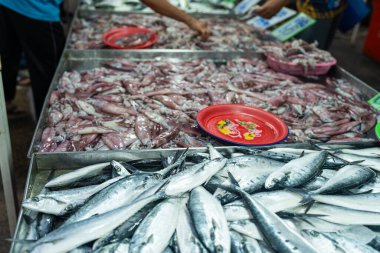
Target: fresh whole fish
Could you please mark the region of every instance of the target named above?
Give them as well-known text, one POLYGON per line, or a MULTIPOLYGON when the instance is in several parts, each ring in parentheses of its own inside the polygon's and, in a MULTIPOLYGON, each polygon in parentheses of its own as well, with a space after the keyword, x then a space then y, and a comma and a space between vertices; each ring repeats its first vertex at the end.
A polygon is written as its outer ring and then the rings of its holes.
POLYGON ((230 247, 231 247, 229 231, 227 221, 224 214, 223 209, 219 202, 206 190, 202 187, 197 187, 191 191, 190 195, 189 204, 189 210, 191 214, 195 229, 200 239, 209 252, 230 252, 230 247))
POLYGON ((371 157, 380 158, 380 148, 378 147, 370 147, 372 148, 354 149, 340 149, 339 151, 346 154, 350 154, 358 156, 371 157))
POLYGON ((359 164, 363 166, 369 167, 375 170, 380 171, 380 159, 378 158, 372 157, 368 157, 360 156, 353 154, 347 154, 344 153, 340 154, 336 154, 336 156, 342 159, 344 159, 350 162, 357 162, 361 161, 359 164))
POLYGON ((366 244, 361 244, 351 239, 346 238, 340 235, 338 235, 334 233, 325 233, 324 235, 330 239, 330 240, 334 241, 337 246, 343 250, 343 252, 361 253, 365 252, 366 253, 374 253, 378 252, 378 251, 369 246, 365 245, 366 244))
POLYGON ((241 190, 236 186, 228 188, 224 185, 223 188, 229 190, 237 192, 241 195, 248 208, 254 217, 257 225, 264 237, 276 251, 293 253, 296 252, 319 252, 297 233, 288 227, 287 226, 282 219, 262 205, 261 203, 253 198, 247 193, 241 190))
MULTIPOLYGON (((257 200, 269 210, 275 213, 286 210, 287 209, 296 207, 301 205, 302 196, 296 193, 289 191, 279 190, 277 191, 263 192, 252 194, 251 197, 257 200)), ((249 210, 248 210, 243 201, 239 200, 224 205, 224 210, 227 220, 230 221, 250 219, 254 218, 249 210)))
MULTIPOLYGON (((261 189, 264 187, 265 181, 270 174, 276 170, 284 166, 284 163, 269 159, 264 157, 254 156, 238 156, 240 157, 231 158, 227 163, 225 167, 222 172, 228 171, 238 180, 240 185, 242 189, 249 193, 252 193, 261 189)), ((230 202, 238 198, 236 195, 230 193, 220 189, 217 189, 214 194, 223 204, 230 202)), ((225 185, 231 184, 228 176, 223 173, 222 175, 220 173, 217 175, 226 177, 228 178, 222 183, 225 185)))
POLYGON ((366 193, 368 194, 362 193, 364 194, 346 195, 316 195, 312 196, 313 199, 321 203, 327 204, 344 207, 351 209, 380 213, 380 193, 366 193))
POLYGON ((328 253, 344 253, 345 251, 338 247, 332 240, 320 233, 312 230, 303 230, 302 232, 301 230, 301 235, 309 241, 319 252, 328 253))
POLYGON ((264 239, 261 233, 257 227, 255 223, 250 220, 238 220, 240 221, 236 221, 229 223, 229 225, 230 229, 235 231, 241 234, 252 238, 258 240, 264 240, 264 239))
POLYGON ((240 235, 239 233, 234 231, 230 231, 231 239, 231 251, 234 253, 260 253, 262 252, 260 247, 258 243, 255 239, 248 237, 243 236, 245 235, 240 235))
POLYGON ((69 173, 64 174, 53 179, 46 184, 45 187, 59 187, 66 186, 77 181, 89 178, 102 173, 110 164, 109 162, 104 162, 106 163, 101 163, 87 166, 80 169, 75 170, 69 173))
POLYGON ((265 184, 265 188, 269 189, 276 186, 287 187, 296 187, 302 185, 306 183, 316 176, 321 172, 323 164, 325 163, 327 156, 327 151, 321 151, 314 153, 308 154, 301 157, 293 160, 289 162, 282 167, 271 174, 266 180, 265 184))
POLYGON ((187 207, 183 206, 179 212, 178 223, 176 229, 177 244, 181 253, 204 253, 208 252, 199 239, 189 212, 187 207))
POLYGON ((104 236, 120 225, 126 220, 132 216, 146 205, 164 197, 161 193, 133 203, 129 205, 123 206, 109 212, 94 216, 88 219, 79 221, 74 223, 69 226, 62 226, 48 234, 44 237, 35 242, 30 251, 32 253, 61 253, 69 251, 88 242, 104 236))
POLYGON ((155 252, 159 253, 163 251, 169 244, 171 238, 175 231, 177 224, 180 203, 180 199, 171 199, 160 203, 148 214, 139 226, 133 236, 130 242, 129 253, 140 252, 155 252))
POLYGON ((199 166, 200 165, 195 165, 177 174, 170 178, 167 184, 164 189, 165 193, 170 196, 180 194, 189 191, 194 188, 203 184, 209 180, 212 176, 222 169, 223 169, 227 161, 227 158, 218 158, 208 162, 203 165, 199 166))
MULTIPOLYGON (((342 207, 329 205, 320 203, 315 203, 307 212, 307 214, 312 215, 317 215, 321 219, 334 223, 345 225, 372 225, 376 226, 380 225, 380 213, 370 212, 350 209, 342 207)), ((306 207, 297 207, 290 209, 286 210, 286 212, 300 214, 304 214, 306 210, 306 207)))
POLYGON ((22 206, 28 209, 44 213, 51 214, 58 216, 64 215, 74 210, 78 207, 82 205, 92 196, 100 191, 125 177, 126 176, 120 176, 109 180, 99 185, 76 188, 65 190, 53 191, 49 191, 38 195, 32 198, 23 201, 22 206))
POLYGON ((63 226, 82 220, 87 219, 92 216, 107 212, 132 202, 136 198, 143 192, 154 185, 159 182, 161 176, 157 174, 141 173, 126 177, 109 186, 101 191, 88 201, 69 218, 64 222, 63 226))
POLYGON ((341 190, 353 188, 362 185, 370 180, 376 176, 375 172, 369 168, 358 165, 347 165, 339 170, 336 174, 329 179, 322 187, 309 193, 314 194, 318 194, 332 192, 340 191, 341 190))
POLYGON ((100 238, 93 243, 92 250, 96 250, 111 243, 114 243, 123 241, 123 239, 132 237, 134 232, 138 226, 150 211, 151 211, 155 204, 155 202, 151 202, 153 203, 150 203, 135 214, 118 227, 113 230, 112 232, 105 236, 101 238, 100 238))

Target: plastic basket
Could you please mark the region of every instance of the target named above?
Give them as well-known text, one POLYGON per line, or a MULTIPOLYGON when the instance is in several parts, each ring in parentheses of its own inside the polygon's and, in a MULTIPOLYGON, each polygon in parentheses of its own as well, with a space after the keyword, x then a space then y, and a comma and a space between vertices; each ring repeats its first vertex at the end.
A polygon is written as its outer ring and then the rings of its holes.
POLYGON ((316 66, 312 68, 312 67, 305 68, 304 66, 298 64, 287 62, 279 61, 271 55, 267 55, 267 62, 270 67, 275 70, 283 73, 300 76, 302 76, 323 75, 327 73, 332 66, 336 65, 337 61, 335 59, 331 62, 323 63, 316 64, 316 66))

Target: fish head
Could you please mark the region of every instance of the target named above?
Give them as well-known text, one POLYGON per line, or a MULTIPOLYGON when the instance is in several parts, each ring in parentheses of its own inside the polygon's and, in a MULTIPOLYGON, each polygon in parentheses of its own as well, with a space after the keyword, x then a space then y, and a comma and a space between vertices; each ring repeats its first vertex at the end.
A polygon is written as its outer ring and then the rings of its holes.
POLYGON ((61 214, 67 207, 67 203, 57 200, 53 198, 37 196, 23 201, 22 206, 27 209, 33 210, 39 212, 47 213, 57 215, 61 214))
POLYGON ((279 173, 273 173, 270 175, 268 177, 265 182, 265 188, 268 189, 274 188, 275 186, 279 185, 279 183, 283 182, 286 178, 287 177, 286 173, 281 172, 279 173))

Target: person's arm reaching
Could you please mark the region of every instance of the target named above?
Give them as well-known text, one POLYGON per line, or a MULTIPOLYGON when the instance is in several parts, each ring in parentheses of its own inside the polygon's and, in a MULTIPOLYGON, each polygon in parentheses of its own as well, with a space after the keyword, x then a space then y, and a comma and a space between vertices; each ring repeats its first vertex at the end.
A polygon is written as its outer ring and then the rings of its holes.
POLYGON ((197 20, 183 11, 172 5, 166 0, 139 0, 143 3, 148 6, 156 12, 165 16, 169 17, 186 24, 192 29, 198 32, 202 37, 206 39, 209 35, 209 32, 206 24, 197 20))
POLYGON ((260 16, 264 18, 268 19, 272 17, 280 11, 282 7, 283 7, 289 4, 290 2, 290 0, 267 0, 264 4, 255 8, 255 12, 260 16))

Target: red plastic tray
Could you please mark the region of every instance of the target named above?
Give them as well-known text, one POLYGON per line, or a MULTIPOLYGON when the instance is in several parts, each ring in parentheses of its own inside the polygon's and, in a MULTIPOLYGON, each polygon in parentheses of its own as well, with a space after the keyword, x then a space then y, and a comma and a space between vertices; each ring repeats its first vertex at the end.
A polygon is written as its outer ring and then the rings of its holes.
POLYGON ((238 145, 258 146, 259 145, 270 145, 278 143, 286 139, 288 135, 288 127, 283 121, 273 114, 257 108, 238 104, 220 104, 207 107, 198 112, 197 121, 200 128, 207 133, 222 141, 238 145))
POLYGON ((102 39, 105 44, 110 47, 117 49, 141 49, 150 47, 157 42, 158 38, 157 34, 154 32, 146 28, 130 27, 120 27, 122 28, 118 28, 110 30, 104 34, 103 33, 102 39), (150 36, 148 40, 144 41, 140 44, 135 45, 131 46, 123 46, 116 44, 117 40, 133 35, 137 35, 135 34, 150 34, 150 36))

